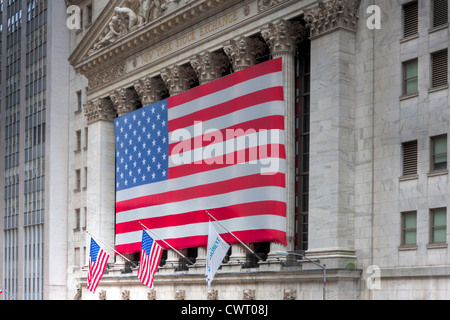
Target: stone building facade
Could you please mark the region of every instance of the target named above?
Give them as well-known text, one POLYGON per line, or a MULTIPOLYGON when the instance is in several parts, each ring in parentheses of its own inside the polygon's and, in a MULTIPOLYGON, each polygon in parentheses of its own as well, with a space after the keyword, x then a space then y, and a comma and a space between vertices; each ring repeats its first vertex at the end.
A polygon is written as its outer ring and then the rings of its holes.
POLYGON ((68 219, 68 295, 83 299, 323 299, 323 271, 309 260, 326 265, 326 298, 331 299, 450 299, 450 274, 447 219, 448 196, 447 137, 449 129, 448 94, 448 54, 449 38, 447 1, 377 1, 375 9, 367 11, 374 1, 346 0, 313 1, 307 0, 189 0, 155 1, 136 1, 113 0, 109 1, 68 1, 82 8, 83 27, 71 32, 69 127, 69 156, 68 219), (156 291, 150 292, 136 277, 137 271, 118 255, 112 259, 95 296, 86 290, 86 271, 89 237, 84 231, 88 230, 110 246, 114 247, 115 203, 115 159, 113 118, 267 60, 282 57, 286 114, 286 137, 287 247, 273 243, 253 244, 265 259, 251 264, 242 245, 233 245, 228 262, 223 264, 210 291, 205 284, 203 256, 204 248, 184 251, 197 262, 184 269, 176 253, 170 250, 155 279, 156 291), (304 261, 280 255, 281 250, 307 255, 304 261), (380 29, 369 23, 373 13, 379 13, 380 29))

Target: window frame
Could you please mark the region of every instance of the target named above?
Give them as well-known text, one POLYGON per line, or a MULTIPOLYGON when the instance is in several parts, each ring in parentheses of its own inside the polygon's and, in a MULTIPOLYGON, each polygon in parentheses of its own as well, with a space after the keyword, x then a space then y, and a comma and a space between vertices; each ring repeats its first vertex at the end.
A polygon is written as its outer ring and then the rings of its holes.
POLYGON ((447 234, 447 208, 445 207, 441 207, 443 208, 435 208, 430 210, 430 236, 429 243, 432 244, 446 244, 447 242, 447 235, 445 241, 435 241, 435 232, 436 228, 445 229, 445 234, 447 234), (435 213, 442 210, 444 210, 446 218, 445 222, 446 224, 444 225, 435 225, 434 222, 435 213))
POLYGON ((406 248, 416 248, 417 246, 417 211, 409 211, 405 212, 401 212, 401 247, 406 248), (406 216, 409 215, 415 215, 415 218, 416 224, 415 228, 406 228, 406 216), (408 231, 415 231, 416 240, 415 243, 406 243, 406 232, 408 231))
POLYGON ((448 141, 447 134, 441 134, 443 135, 434 136, 430 138, 430 172, 446 172, 448 169, 448 141), (436 140, 441 138, 445 138, 446 140, 446 160, 446 167, 441 169, 436 169, 435 166, 435 160, 436 156, 444 154, 445 153, 435 153, 435 144, 436 140))
POLYGON ((403 85, 402 92, 404 96, 415 95, 419 93, 419 82, 418 84, 419 78, 419 74, 418 58, 413 59, 402 62, 402 71, 403 85), (414 62, 417 64, 417 74, 413 77, 407 78, 407 66, 414 62), (415 78, 417 81, 417 88, 415 92, 407 92, 407 83, 410 79, 411 80, 415 78))

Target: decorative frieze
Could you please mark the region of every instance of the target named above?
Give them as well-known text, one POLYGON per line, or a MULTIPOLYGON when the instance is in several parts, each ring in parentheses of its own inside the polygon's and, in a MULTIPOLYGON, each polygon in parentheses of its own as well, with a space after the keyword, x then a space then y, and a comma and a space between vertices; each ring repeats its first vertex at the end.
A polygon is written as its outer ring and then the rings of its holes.
POLYGON ((156 290, 152 290, 152 291, 147 292, 147 300, 151 300, 152 301, 157 300, 157 295, 156 290))
POLYGON ((102 72, 98 73, 87 78, 89 79, 88 91, 90 91, 104 85, 114 81, 125 75, 126 71, 126 62, 124 61, 115 65, 111 68, 102 72))
POLYGON ((310 35, 312 39, 325 33, 335 29, 342 28, 353 31, 356 31, 356 25, 358 18, 358 12, 361 0, 331 0, 327 2, 323 1, 319 1, 318 5, 307 9, 304 12, 304 19, 307 23, 306 27, 310 29, 310 35))
POLYGON ((110 95, 111 100, 117 111, 119 117, 129 113, 135 110, 138 105, 140 104, 139 97, 135 90, 124 88, 122 89, 116 90, 112 93, 110 95))
POLYGON ((108 121, 112 121, 116 118, 117 114, 115 109, 111 100, 102 98, 100 98, 93 101, 89 101, 88 103, 84 105, 84 110, 85 114, 88 124, 91 124, 97 121, 103 120, 108 121))
POLYGON ((233 68, 235 72, 242 70, 251 66, 255 65, 257 58, 266 50, 266 45, 262 41, 257 38, 252 38, 242 37, 235 40, 231 40, 224 45, 224 50, 232 64, 233 68))
POLYGON ((226 55, 222 53, 210 52, 206 52, 202 54, 198 54, 190 60, 192 67, 196 73, 199 80, 200 84, 205 84, 212 81, 219 79, 230 67, 230 63, 226 55))

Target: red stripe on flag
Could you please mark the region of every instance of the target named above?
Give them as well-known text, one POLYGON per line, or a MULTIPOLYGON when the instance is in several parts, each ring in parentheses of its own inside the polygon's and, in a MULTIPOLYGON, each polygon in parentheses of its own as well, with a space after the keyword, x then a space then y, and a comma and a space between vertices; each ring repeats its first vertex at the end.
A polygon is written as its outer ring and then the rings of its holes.
POLYGON ((230 153, 205 160, 202 161, 202 164, 191 163, 169 168, 169 178, 171 179, 178 178, 203 172, 211 171, 247 162, 270 158, 275 158, 286 159, 285 149, 284 145, 275 144, 271 144, 269 149, 265 146, 254 147, 230 153), (270 155, 267 149, 271 150, 270 155), (276 152, 273 150, 279 150, 276 152))
POLYGON ((198 147, 204 147, 218 143, 224 142, 231 139, 240 137, 251 133, 252 128, 257 132, 264 130, 284 130, 284 117, 279 115, 274 115, 237 124, 214 132, 209 132, 202 135, 201 142, 197 143, 197 136, 183 141, 181 147, 180 142, 176 142, 169 145, 169 155, 179 154, 181 151, 184 152, 190 151, 198 147), (222 140, 216 141, 213 139, 217 136, 222 137, 222 140), (178 145, 179 148, 175 149, 178 145))
MULTIPOLYGON (((179 226, 191 223, 205 223, 209 221, 206 211, 200 210, 173 215, 169 215, 161 217, 150 218, 117 224, 116 229, 116 233, 119 234, 138 231, 142 229, 142 226, 138 223, 141 222, 152 229, 157 229, 169 227, 179 226)), ((261 201, 232 205, 227 207, 210 209, 207 211, 220 221, 235 218, 270 214, 282 217, 286 215, 286 204, 281 202, 273 201, 261 201)))
POLYGON ((261 174, 241 177, 219 182, 197 186, 185 189, 171 191, 160 194, 151 195, 117 203, 116 208, 117 213, 153 206, 182 201, 198 198, 205 197, 242 190, 247 189, 268 186, 272 186, 285 187, 285 175, 280 173, 273 175, 259 175, 261 174))
POLYGON ((249 107, 273 101, 283 101, 283 87, 272 87, 242 96, 240 96, 228 101, 187 115, 182 117, 171 120, 169 120, 169 133, 181 128, 185 128, 193 125, 195 121, 206 121, 248 108, 249 107))
POLYGON ((169 98, 168 101, 168 107, 169 109, 191 101, 223 90, 243 82, 263 76, 267 74, 274 73, 282 71, 282 60, 279 58, 262 63, 248 68, 240 72, 234 73, 220 79, 201 86, 197 87, 185 92, 169 98))

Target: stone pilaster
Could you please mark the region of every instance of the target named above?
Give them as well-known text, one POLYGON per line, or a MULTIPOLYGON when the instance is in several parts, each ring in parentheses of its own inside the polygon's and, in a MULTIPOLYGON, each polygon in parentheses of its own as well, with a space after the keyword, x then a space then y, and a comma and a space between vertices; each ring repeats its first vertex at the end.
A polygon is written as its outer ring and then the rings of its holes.
POLYGON ((310 174, 309 241, 308 257, 319 259, 321 264, 326 264, 328 268, 354 268, 356 259, 354 245, 354 166, 355 98, 354 94, 355 82, 356 21, 360 0, 332 0, 328 2, 320 1, 317 6, 305 11, 305 20, 311 31, 311 95, 310 174))
MULTIPOLYGON (((97 99, 86 104, 84 109, 87 119, 89 127, 87 163, 88 172, 87 189, 89 191, 87 197, 87 230, 112 247, 114 247, 115 231, 115 154, 115 148, 114 127, 113 120, 117 115, 116 111, 110 99, 97 99)), ((114 259, 113 255, 110 259, 114 259)))
POLYGON ((110 98, 117 111, 119 117, 120 117, 134 111, 139 104, 139 97, 135 91, 131 89, 126 88, 122 88, 114 91, 110 94, 110 98))
POLYGON ((153 78, 149 77, 140 80, 133 85, 140 99, 143 106, 147 106, 162 100, 162 97, 167 93, 167 89, 164 84, 161 78, 153 78))
POLYGON ((285 130, 286 162, 286 192, 287 214, 287 222, 286 227, 288 244, 286 246, 276 243, 271 243, 270 252, 268 258, 269 261, 273 260, 278 261, 277 250, 294 250, 295 228, 295 140, 295 92, 296 88, 295 81, 295 55, 298 43, 306 36, 306 29, 298 22, 294 22, 281 20, 274 23, 270 23, 261 30, 261 34, 270 49, 273 59, 282 58, 285 105, 285 130))
POLYGON ((257 38, 240 37, 239 39, 233 40, 228 41, 224 46, 224 50, 232 64, 234 72, 237 72, 256 64, 257 57, 265 51, 266 45, 261 41, 257 38))
POLYGON ((220 78, 229 67, 230 63, 227 57, 222 53, 206 52, 202 54, 198 54, 193 57, 190 62, 192 67, 196 73, 198 78, 201 85, 211 82, 220 78))

